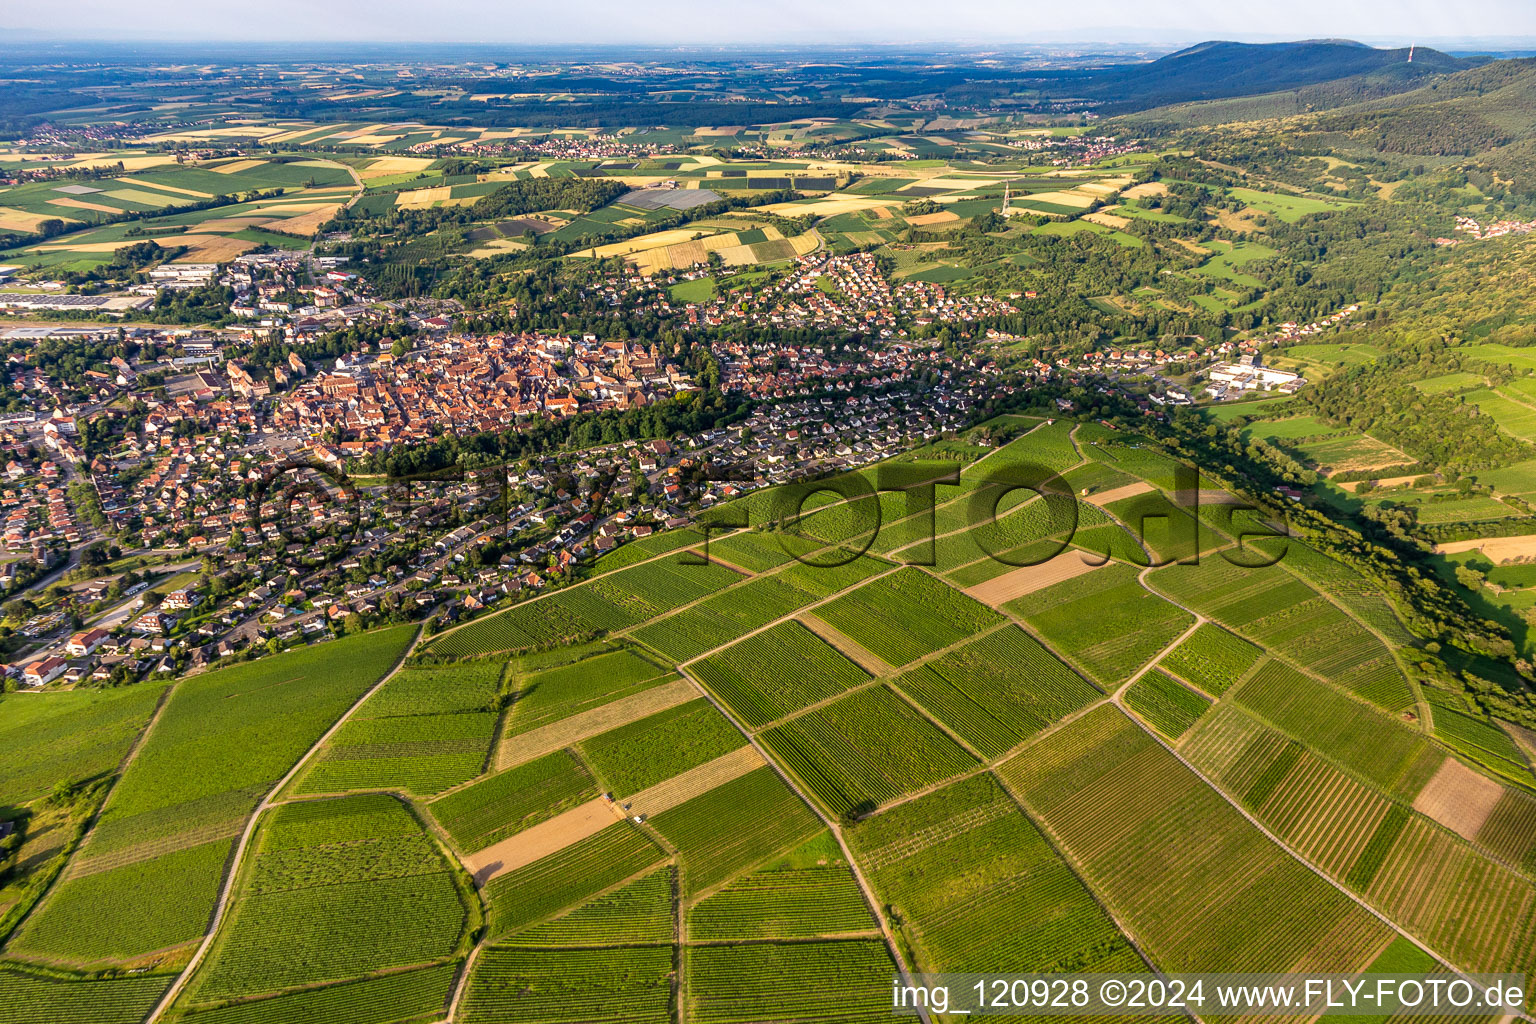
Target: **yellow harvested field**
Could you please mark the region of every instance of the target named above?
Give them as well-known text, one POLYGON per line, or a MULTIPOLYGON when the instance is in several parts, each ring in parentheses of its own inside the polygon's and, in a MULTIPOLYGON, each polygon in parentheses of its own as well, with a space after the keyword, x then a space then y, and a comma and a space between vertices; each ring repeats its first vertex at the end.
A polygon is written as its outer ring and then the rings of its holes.
POLYGON ((388 135, 384 134, 370 134, 353 137, 348 140, 353 145, 386 145, 399 139, 403 136, 399 134, 388 135))
POLYGON ((341 208, 340 203, 318 209, 295 217, 268 221, 265 226, 291 234, 306 236, 314 234, 322 224, 331 219, 341 208))
POLYGON ((189 251, 172 262, 223 262, 232 259, 257 246, 255 242, 214 234, 189 234, 156 240, 163 245, 188 245, 189 251))
POLYGON ((655 248, 683 243, 694 240, 694 236, 700 233, 697 229, 681 228, 663 231, 597 247, 596 252, 599 257, 622 256, 655 248))
POLYGON ((172 186, 130 177, 119 177, 114 180, 120 183, 142 188, 150 188, 165 192, 171 192, 180 195, 206 199, 213 198, 212 194, 195 190, 172 186))
POLYGON ((196 225, 199 232, 212 232, 217 233, 234 232, 271 223, 273 219, 268 216, 255 215, 247 216, 213 219, 201 222, 196 225))
POLYGON ((1115 229, 1123 229, 1131 225, 1131 219, 1105 211, 1098 211, 1084 215, 1082 219, 1115 229))
POLYGON ((960 219, 958 215, 951 211, 945 210, 933 213, 907 217, 908 223, 917 226, 924 226, 954 222, 960 219))
POLYGON ((298 215, 324 209, 333 208, 339 204, 334 201, 318 201, 310 200, 287 203, 279 202, 270 202, 262 203, 253 208, 253 212, 259 212, 271 216, 285 217, 298 215))
POLYGON ((68 221, 78 222, 78 218, 71 218, 46 214, 36 214, 8 207, 0 207, 0 230, 29 232, 34 231, 37 225, 43 221, 56 219, 68 221))
MULTIPOLYGON (((117 241, 103 242, 79 242, 72 244, 51 244, 34 246, 25 251, 34 252, 70 251, 84 253, 108 253, 135 243, 140 239, 122 239, 117 241)), ((166 239, 157 237, 156 241, 165 244, 166 239)))
POLYGON ((514 239, 502 238, 491 240, 477 248, 466 253, 471 257, 480 258, 498 255, 527 248, 527 243, 514 239))
POLYGON ((1468 839, 1474 839, 1504 795, 1504 786, 1470 769, 1454 758, 1447 756, 1436 773, 1415 798, 1413 808, 1468 839))
POLYGON ((1100 567, 1085 561, 1084 553, 1069 549, 1038 565, 1022 567, 967 589, 966 593, 985 604, 998 606, 1051 585, 1092 571, 1100 567))
POLYGON ((1520 535, 1518 536, 1474 539, 1437 544, 1434 549, 1435 553, 1446 554, 1459 553, 1474 550, 1481 550, 1484 555, 1497 564, 1536 557, 1536 535, 1520 535))
POLYGON ((1076 187, 1078 191, 1100 196, 1108 195, 1117 191, 1129 183, 1129 179, 1114 178, 1096 182, 1087 182, 1076 187))
POLYGON ((817 249, 822 245, 822 238, 816 230, 812 229, 789 240, 794 248, 796 256, 804 255, 817 249))
POLYGON ((78 159, 66 166, 72 168, 87 168, 113 165, 121 163, 125 171, 138 170, 175 163, 174 155, 146 155, 126 156, 114 154, 88 156, 78 159))
POLYGON ((117 214, 123 212, 120 208, 99 204, 71 198, 48 199, 48 204, 69 208, 87 210, 109 214, 117 214))
POLYGON ((1113 502, 1152 491, 1152 485, 1144 481, 1139 481, 1087 496, 1086 500, 1090 503, 1101 507, 1113 502))
POLYGON ((1169 190, 1166 183, 1160 182, 1146 182, 1132 186, 1124 191, 1123 195, 1127 198, 1136 199, 1167 195, 1169 190))
POLYGON ((328 126, 310 126, 288 131, 284 131, 279 134, 271 136, 264 141, 270 143, 289 142, 328 130, 328 126))
POLYGON ((748 744, 735 750, 652 786, 621 801, 629 805, 627 813, 650 817, 718 787, 762 766, 765 762, 755 747, 748 744))
POLYGON ((1092 204, 1097 198, 1074 191, 1053 191, 1033 194, 1017 197, 1021 200, 1035 200, 1056 205, 1085 208, 1092 204))
POLYGON ((399 193, 395 203, 396 207, 428 207, 440 201, 449 199, 451 194, 451 186, 440 186, 430 188, 416 189, 399 193))
POLYGON ((242 159, 208 169, 221 174, 231 174, 263 165, 265 161, 258 159, 242 159))
POLYGON ((164 195, 137 189, 118 189, 105 192, 108 196, 127 201, 155 206, 171 205, 173 201, 168 197, 164 195))
POLYGON ((537 178, 543 178, 548 177, 548 164, 538 164, 527 169, 530 177, 537 178))
POLYGON ((590 836, 622 819, 624 814, 605 798, 598 797, 488 847, 462 857, 477 886, 482 886, 496 877, 532 863, 590 836))
POLYGON ((700 137, 727 137, 736 135, 743 130, 743 126, 716 126, 696 128, 693 134, 700 137))
POLYGON ((993 187, 1002 183, 1001 179, 989 178, 974 178, 946 177, 942 176, 918 180, 911 185, 903 186, 903 190, 914 187, 929 188, 941 188, 951 190, 962 190, 993 187))
POLYGON ((891 219, 893 215, 891 210, 885 207, 874 208, 872 212, 877 219, 891 219))
MULTIPOLYGON (((215 234, 194 234, 158 236, 153 240, 166 248, 187 246, 189 251, 179 258, 176 262, 218 262, 231 259, 254 247, 256 243, 215 234)), ((39 245, 26 250, 32 252, 67 251, 86 253, 105 253, 134 244, 142 239, 126 238, 114 241, 39 245)))
MULTIPOLYGON (((1409 475, 1386 477, 1373 481, 1377 487, 1392 487, 1406 484, 1410 484, 1419 479, 1426 474, 1409 475)), ((1357 490, 1364 481, 1347 481, 1337 484, 1342 489, 1352 493, 1357 490)))
POLYGON ((900 205, 900 199, 863 197, 844 195, 835 195, 810 201, 795 201, 774 204, 760 208, 765 212, 791 217, 810 215, 825 217, 871 209, 900 205))
POLYGON ((397 174, 423 171, 433 163, 433 158, 421 157, 386 156, 375 159, 359 172, 364 179, 380 177, 397 174))
POLYGON ((729 266, 738 266, 749 265, 756 261, 751 245, 735 245, 722 248, 717 250, 723 262, 729 266))

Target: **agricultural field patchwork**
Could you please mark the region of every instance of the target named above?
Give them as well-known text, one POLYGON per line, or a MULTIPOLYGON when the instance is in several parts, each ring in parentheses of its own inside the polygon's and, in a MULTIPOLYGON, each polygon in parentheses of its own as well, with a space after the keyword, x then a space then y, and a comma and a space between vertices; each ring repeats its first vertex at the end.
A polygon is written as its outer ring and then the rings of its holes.
POLYGON ((465 926, 466 908, 447 861, 404 803, 389 795, 365 795, 281 805, 260 823, 253 858, 244 872, 238 894, 207 961, 194 979, 190 1002, 214 1002, 321 982, 344 980, 384 969, 441 960, 454 952, 465 926))

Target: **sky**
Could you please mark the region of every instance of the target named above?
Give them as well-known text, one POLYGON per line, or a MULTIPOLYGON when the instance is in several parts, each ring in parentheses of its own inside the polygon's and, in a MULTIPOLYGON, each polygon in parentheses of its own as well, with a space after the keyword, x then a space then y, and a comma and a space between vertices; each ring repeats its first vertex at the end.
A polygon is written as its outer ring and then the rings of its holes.
POLYGON ((1308 38, 1349 38, 1380 45, 1456 41, 1489 44, 1536 41, 1536 0, 1177 0, 1173 3, 1121 0, 1063 3, 1059 0, 721 0, 577 0, 242 0, 7 0, 4 32, 14 40, 53 39, 227 41, 473 42, 542 45, 661 45, 1009 43, 1141 43, 1175 45, 1215 38, 1260 41, 1308 38))

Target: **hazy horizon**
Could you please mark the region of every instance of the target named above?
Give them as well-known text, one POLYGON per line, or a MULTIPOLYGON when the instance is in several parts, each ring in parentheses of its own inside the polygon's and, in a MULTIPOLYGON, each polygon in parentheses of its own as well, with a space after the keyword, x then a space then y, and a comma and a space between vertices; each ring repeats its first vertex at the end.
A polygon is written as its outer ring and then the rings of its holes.
POLYGON ((1435 0, 1298 0, 1286 5, 1195 0, 1148 23, 1146 6, 1127 0, 1103 0, 1089 9, 1064 9, 1058 4, 965 0, 944 6, 942 22, 934 23, 932 5, 918 0, 851 0, 834 6, 815 0, 779 0, 744 17, 721 18, 719 5, 699 0, 676 0, 659 15, 651 7, 605 2, 571 5, 534 4, 523 0, 492 6, 480 0, 439 0, 430 11, 403 0, 344 1, 318 5, 291 0, 266 0, 259 19, 252 19, 252 8, 225 9, 183 0, 151 0, 129 7, 96 0, 20 0, 7 20, 11 40, 36 43, 133 44, 267 44, 287 42, 300 45, 369 44, 606 48, 801 46, 1138 46, 1174 47, 1211 39, 1261 42, 1343 37, 1372 45, 1430 45, 1499 49, 1536 42, 1536 5, 1524 0, 1471 0, 1451 6, 1435 0), (1394 29, 1405 24, 1422 30, 1412 35, 1394 29), (284 38, 288 24, 303 38, 284 38))

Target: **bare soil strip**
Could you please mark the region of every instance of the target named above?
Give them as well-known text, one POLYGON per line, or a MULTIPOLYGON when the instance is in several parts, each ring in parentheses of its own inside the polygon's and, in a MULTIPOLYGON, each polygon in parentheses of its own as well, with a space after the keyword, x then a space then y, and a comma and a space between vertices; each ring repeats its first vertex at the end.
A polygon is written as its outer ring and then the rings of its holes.
POLYGON ((1085 562, 1083 553, 1075 549, 1069 549, 1040 564, 1019 568, 967 589, 966 593, 977 600, 996 608, 1017 598, 1101 567, 1085 562))
POLYGON ((1102 507, 1112 502, 1142 494, 1154 490, 1152 485, 1144 481, 1138 481, 1099 493, 1087 495, 1086 499, 1089 503, 1102 507))
POLYGON ((1437 544, 1433 550, 1438 554, 1453 554, 1480 549, 1489 559, 1498 564, 1521 558, 1536 556, 1536 535, 1521 535, 1517 536, 1481 538, 1437 544))
POLYGON ((532 863, 590 836, 622 819, 622 814, 611 801, 598 797, 477 852, 464 856, 463 861, 478 886, 483 886, 494 878, 532 863))
POLYGON ((1434 776, 1413 801, 1413 808, 1468 839, 1474 838, 1504 794, 1504 789, 1500 784, 1473 771, 1454 758, 1448 756, 1434 776))
POLYGON ((503 737, 496 755, 496 769, 502 770, 537 758, 599 734, 698 697, 697 691, 685 680, 680 679, 672 683, 664 684, 527 732, 503 737))
POLYGON ((853 661, 870 674, 878 677, 892 674, 895 668, 878 656, 819 617, 812 612, 805 612, 798 616, 801 622, 845 656, 853 661))
POLYGON ((747 744, 740 748, 652 786, 620 802, 627 814, 650 816, 672 808, 759 768, 766 763, 755 747, 747 744))

